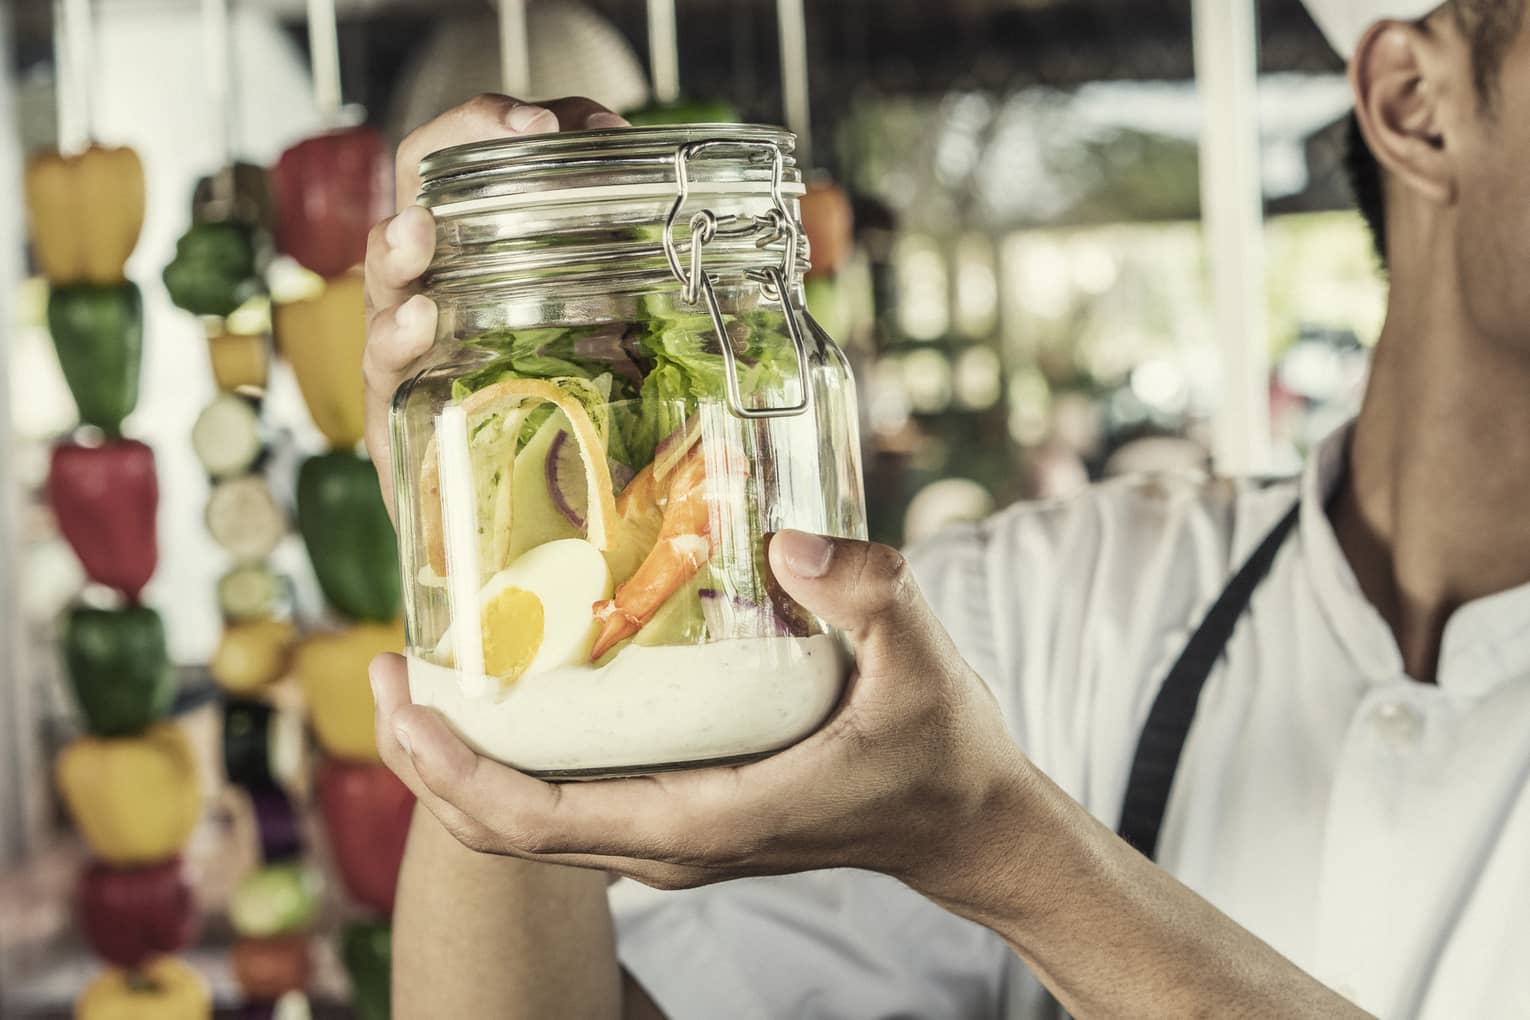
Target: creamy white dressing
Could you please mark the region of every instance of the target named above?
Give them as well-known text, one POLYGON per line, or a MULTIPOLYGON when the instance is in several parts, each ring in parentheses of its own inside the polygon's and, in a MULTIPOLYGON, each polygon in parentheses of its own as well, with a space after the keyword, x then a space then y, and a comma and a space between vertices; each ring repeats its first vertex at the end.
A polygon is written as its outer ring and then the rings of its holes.
POLYGON ((413 703, 436 708, 465 741, 480 753, 529 772, 637 769, 758 754, 779 750, 807 736, 825 720, 839 698, 847 666, 840 644, 831 636, 819 635, 807 638, 775 637, 733 640, 706 644, 625 648, 602 668, 567 667, 522 677, 494 698, 467 694, 457 671, 411 654, 407 662, 413 703))

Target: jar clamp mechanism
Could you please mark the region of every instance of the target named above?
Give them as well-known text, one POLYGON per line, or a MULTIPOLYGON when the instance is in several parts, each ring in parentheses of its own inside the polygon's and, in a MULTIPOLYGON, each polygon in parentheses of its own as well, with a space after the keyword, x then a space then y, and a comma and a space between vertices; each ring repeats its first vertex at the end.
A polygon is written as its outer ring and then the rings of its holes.
POLYGON ((810 402, 806 344, 798 314, 791 301, 788 283, 795 276, 800 239, 783 195, 784 159, 780 146, 769 142, 746 142, 716 139, 687 143, 675 150, 674 163, 677 195, 665 221, 662 246, 672 274, 682 287, 682 299, 691 306, 703 299, 713 324, 725 364, 726 391, 730 412, 742 419, 766 419, 797 416, 807 411, 810 402), (716 237, 740 238, 753 236, 757 247, 763 249, 785 236, 785 250, 781 264, 747 270, 745 276, 759 283, 766 299, 780 302, 796 358, 800 398, 795 403, 769 407, 747 407, 743 401, 738 376, 737 361, 710 275, 703 269, 703 248, 716 237), (689 164, 693 159, 718 148, 751 151, 772 161, 770 189, 773 207, 765 216, 720 216, 703 208, 690 218, 689 269, 682 260, 674 231, 690 195, 689 164))

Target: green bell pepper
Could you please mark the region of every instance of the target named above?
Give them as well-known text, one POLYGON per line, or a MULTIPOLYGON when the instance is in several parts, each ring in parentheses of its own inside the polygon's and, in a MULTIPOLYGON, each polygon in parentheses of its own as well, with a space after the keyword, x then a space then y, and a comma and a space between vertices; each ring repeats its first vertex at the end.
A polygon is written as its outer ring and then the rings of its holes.
POLYGON ((138 733, 168 713, 174 695, 174 679, 161 618, 149 607, 135 606, 117 611, 76 606, 66 616, 63 638, 65 664, 74 694, 90 732, 107 738, 138 733))
POLYGON ((132 412, 138 400, 143 328, 141 293, 131 281, 112 284, 74 284, 52 288, 48 302, 48 324, 63 374, 74 397, 82 420, 114 437, 119 436, 123 419, 132 412))
POLYGON ((370 462, 349 452, 334 451, 307 459, 299 471, 296 497, 298 526, 325 598, 340 612, 352 618, 385 622, 397 619, 402 605, 396 538, 384 505, 375 471, 370 462))
POLYGON ((387 922, 353 922, 344 928, 341 939, 341 955, 352 985, 352 1007, 360 1020, 388 1020, 390 1013, 391 930, 387 922))
POLYGON ((253 230, 245 224, 229 221, 193 224, 177 243, 175 259, 164 269, 163 280, 175 304, 194 315, 227 316, 260 290, 253 230))

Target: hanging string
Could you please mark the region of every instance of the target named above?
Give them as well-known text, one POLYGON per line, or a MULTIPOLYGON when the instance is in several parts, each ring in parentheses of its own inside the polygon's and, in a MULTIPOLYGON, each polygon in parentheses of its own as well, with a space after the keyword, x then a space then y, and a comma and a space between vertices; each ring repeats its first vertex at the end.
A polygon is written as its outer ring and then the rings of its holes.
POLYGON ((59 150, 66 153, 77 152, 90 144, 94 134, 94 84, 95 52, 91 0, 54 0, 54 48, 56 72, 56 108, 59 150))
POLYGON ((520 98, 530 98, 531 81, 529 44, 525 0, 499 0, 499 25, 502 87, 506 94, 520 98))
POLYGON ((226 210, 231 209, 235 194, 233 175, 234 124, 232 78, 232 50, 228 0, 202 0, 201 9, 205 73, 208 103, 208 129, 215 146, 216 170, 212 179, 212 197, 215 205, 226 210))
POLYGON ((784 114, 787 127, 797 136, 796 153, 798 164, 805 169, 811 167, 811 130, 808 87, 808 59, 806 37, 806 23, 803 0, 776 0, 780 43, 781 72, 784 114))
POLYGON ((647 0, 650 71, 655 102, 670 105, 680 99, 679 64, 675 0, 647 0))
POLYGON ((342 102, 342 91, 336 10, 333 0, 307 0, 307 25, 315 104, 325 126, 334 126, 339 119, 342 102))

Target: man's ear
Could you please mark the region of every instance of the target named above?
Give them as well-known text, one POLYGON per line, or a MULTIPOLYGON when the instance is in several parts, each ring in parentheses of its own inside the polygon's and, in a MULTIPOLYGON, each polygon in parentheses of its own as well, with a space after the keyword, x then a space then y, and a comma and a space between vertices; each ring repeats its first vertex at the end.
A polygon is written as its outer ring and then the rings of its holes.
POLYGON ((1400 184, 1435 202, 1446 203, 1453 199, 1455 187, 1454 168, 1446 143, 1445 78, 1446 71, 1445 48, 1441 37, 1422 25, 1399 21, 1384 21, 1372 26, 1362 39, 1350 64, 1349 73, 1356 100, 1356 113, 1364 138, 1378 161, 1400 184))

